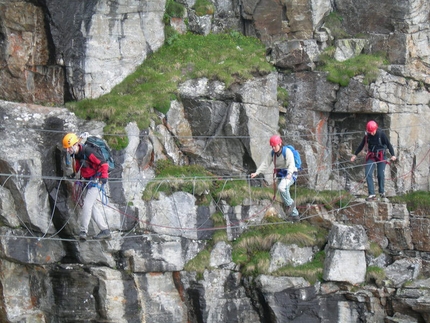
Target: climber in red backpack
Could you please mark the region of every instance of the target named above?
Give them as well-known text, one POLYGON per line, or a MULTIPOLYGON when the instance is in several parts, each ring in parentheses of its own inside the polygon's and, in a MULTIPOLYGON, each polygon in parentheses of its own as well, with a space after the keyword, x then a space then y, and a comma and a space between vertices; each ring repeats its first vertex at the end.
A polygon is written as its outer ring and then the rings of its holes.
POLYGON ((366 129, 366 133, 351 159, 351 163, 355 161, 356 157, 362 150, 367 145, 367 152, 365 160, 366 163, 365 168, 365 172, 369 195, 366 200, 370 201, 376 199, 374 188, 373 173, 376 166, 379 190, 379 194, 381 198, 385 197, 385 190, 384 186, 385 178, 385 169, 387 162, 385 154, 387 147, 391 155, 390 159, 395 162, 396 158, 393 147, 384 132, 378 128, 378 126, 376 122, 372 120, 367 123, 366 129))
POLYGON ((265 172, 269 166, 273 163, 274 167, 274 175, 276 176, 277 188, 286 206, 286 214, 292 216, 293 221, 299 220, 299 213, 295 205, 295 203, 290 194, 290 186, 295 183, 297 176, 297 168, 296 166, 293 152, 289 149, 284 149, 280 135, 275 135, 271 137, 269 142, 272 149, 266 156, 266 157, 256 171, 250 175, 252 179, 259 174, 265 172), (285 157, 283 156, 283 152, 285 153, 285 157))

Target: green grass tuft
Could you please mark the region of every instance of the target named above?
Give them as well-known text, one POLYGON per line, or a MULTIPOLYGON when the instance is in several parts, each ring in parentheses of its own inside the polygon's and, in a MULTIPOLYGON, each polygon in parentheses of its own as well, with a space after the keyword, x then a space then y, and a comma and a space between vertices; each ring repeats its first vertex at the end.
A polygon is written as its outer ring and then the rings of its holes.
POLYGON ((279 87, 278 86, 277 93, 277 99, 281 106, 286 107, 284 108, 288 107, 289 99, 289 94, 287 90, 283 88, 279 87))
POLYGON ((216 231, 215 231, 212 237, 211 245, 213 245, 213 246, 217 243, 223 241, 228 243, 227 233, 226 230, 218 230, 216 231))
POLYGON ((180 191, 186 192, 196 196, 200 196, 208 193, 212 190, 213 184, 213 174, 205 170, 204 166, 196 165, 192 165, 184 166, 174 165, 172 161, 168 160, 158 160, 156 166, 156 178, 152 182, 148 184, 143 194, 143 199, 147 201, 158 198, 160 192, 170 195, 175 192, 180 191))
POLYGON ((381 286, 383 285, 382 283, 385 278, 386 280, 386 275, 385 270, 379 267, 375 266, 368 266, 366 270, 366 274, 365 281, 368 283, 372 283, 374 282, 377 286, 381 286))
MULTIPOLYGON (((324 229, 315 227, 305 222, 295 223, 285 223, 281 219, 274 217, 265 217, 266 226, 252 227, 246 231, 234 242, 232 256, 235 263, 241 265, 241 273, 248 275, 269 274, 268 271, 270 260, 270 250, 277 241, 286 244, 295 244, 301 247, 310 246, 317 246, 322 247, 326 241, 327 231, 324 229)), ((295 267, 289 266, 279 270, 276 274, 287 273, 287 268, 292 276, 311 277, 312 281, 322 274, 323 263, 324 257, 317 256, 314 261, 310 264, 295 267), (308 268, 318 267, 317 271, 308 268)))
POLYGON ((351 78, 358 75, 363 75, 364 77, 363 84, 369 84, 375 81, 379 73, 379 69, 387 63, 382 55, 369 55, 361 54, 342 62, 340 62, 334 59, 334 47, 330 47, 325 49, 324 53, 320 57, 319 69, 328 73, 327 79, 333 83, 337 83, 342 86, 348 86, 351 78))
POLYGON ((303 187, 296 187, 297 192, 292 191, 292 194, 294 194, 297 205, 316 204, 322 204, 327 210, 331 210, 339 208, 348 206, 350 202, 354 200, 354 196, 346 191, 333 191, 327 190, 321 191, 317 191, 303 187))
POLYGON ((414 212, 418 215, 428 215, 430 208, 430 193, 427 191, 413 191, 415 192, 410 192, 406 194, 392 197, 389 198, 392 203, 405 203, 408 210, 414 212))
POLYGON ((180 18, 184 17, 185 13, 185 6, 173 0, 167 0, 166 5, 165 12, 163 17, 163 21, 165 25, 169 25, 170 23, 170 19, 173 18, 180 18))
POLYGON ((190 260, 184 267, 185 270, 191 272, 193 271, 198 273, 201 274, 203 273, 205 269, 209 269, 210 257, 210 251, 206 249, 199 252, 199 253, 196 257, 190 260))
POLYGON ((276 272, 272 273, 273 276, 283 276, 302 277, 312 284, 316 283, 318 281, 322 281, 324 267, 325 251, 320 251, 315 254, 313 260, 305 264, 296 266, 288 265, 278 269, 276 272))
POLYGON ((211 218, 213 222, 214 227, 224 227, 226 225, 226 221, 224 216, 221 212, 217 212, 213 214, 212 214, 211 218))
POLYGON ((197 15, 200 16, 209 15, 213 15, 213 14, 215 10, 214 6, 210 1, 206 0, 197 0, 192 8, 193 9, 194 9, 197 15))
POLYGON ((371 243, 370 241, 370 249, 366 252, 370 255, 376 258, 376 257, 380 256, 383 252, 383 250, 378 243, 372 241, 371 243))
POLYGON ((261 273, 268 273, 268 271, 270 264, 270 252, 266 251, 258 251, 253 254, 253 255, 249 260, 242 268, 242 273, 248 276, 256 276, 261 273))

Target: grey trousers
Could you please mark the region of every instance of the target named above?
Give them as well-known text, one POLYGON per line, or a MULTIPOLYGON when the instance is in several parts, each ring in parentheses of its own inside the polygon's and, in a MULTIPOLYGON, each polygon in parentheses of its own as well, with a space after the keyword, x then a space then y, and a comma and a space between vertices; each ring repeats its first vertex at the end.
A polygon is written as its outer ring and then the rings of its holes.
POLYGON ((100 197, 102 201, 101 191, 98 187, 94 186, 95 187, 88 188, 84 200, 80 221, 80 231, 87 233, 90 220, 93 215, 93 219, 98 226, 100 230, 105 230, 109 228, 105 219, 102 213, 99 208, 100 206, 96 199, 100 197))

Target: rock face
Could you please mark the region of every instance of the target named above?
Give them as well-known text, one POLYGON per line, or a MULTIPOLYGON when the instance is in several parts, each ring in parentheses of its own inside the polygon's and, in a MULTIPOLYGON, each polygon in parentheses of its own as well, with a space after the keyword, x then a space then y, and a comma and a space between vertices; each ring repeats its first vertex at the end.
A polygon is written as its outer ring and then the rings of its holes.
MULTIPOLYGON (((162 158, 162 152, 156 150, 157 137, 150 135, 141 136, 135 125, 131 124, 127 127, 130 145, 123 151, 114 153, 117 166, 108 183, 109 202, 102 206, 113 236, 109 241, 79 241, 74 238, 79 230, 77 220, 80 210, 71 193, 76 184, 63 176, 69 171, 59 142, 66 131, 89 130, 99 131, 103 125, 78 119, 65 109, 1 102, 3 144, 0 149, 0 208, 2 220, 0 244, 0 258, 2 293, 2 322, 77 322, 100 321, 125 322, 223 322, 276 321, 355 322, 364 315, 370 320, 380 322, 401 316, 410 321, 425 322, 429 310, 427 281, 419 279, 430 272, 427 248, 429 235, 425 230, 425 216, 410 215, 405 206, 381 201, 367 203, 359 198, 356 205, 329 213, 312 204, 300 210, 308 221, 331 229, 327 242, 323 282, 311 283, 300 277, 273 276, 243 277, 233 259, 231 242, 247 229, 237 223, 259 225, 270 206, 274 215, 280 207, 269 200, 260 202, 250 200, 234 207, 223 201, 206 206, 197 204, 196 196, 180 191, 144 203, 140 193, 155 174, 146 165, 152 154, 156 160, 162 158), (227 240, 216 243, 208 256, 208 267, 201 276, 184 270, 187 263, 198 255, 208 243, 213 233, 212 215, 219 210, 225 215, 227 240), (369 265, 384 270, 385 276, 370 284, 366 277, 369 265), (369 253, 369 240, 380 245, 387 253, 377 257, 369 253), (252 214, 260 214, 246 222, 252 214)), ((270 252, 269 273, 285 265, 299 266, 306 264, 314 258, 316 249, 276 243, 270 252)), ((89 233, 96 234, 99 230, 91 223, 89 233)))
POLYGON ((179 91, 181 102, 174 102, 166 117, 169 128, 173 135, 179 139, 184 151, 193 162, 203 165, 208 169, 218 173, 235 174, 243 174, 247 168, 252 168, 259 164, 267 150, 267 139, 276 132, 279 119, 279 110, 277 104, 277 73, 272 73, 267 76, 251 80, 234 90, 225 89, 224 85, 216 81, 212 82, 206 79, 190 80, 180 86, 179 91), (190 134, 201 139, 193 140, 188 139, 190 134), (226 141, 225 137, 232 138, 226 141))
POLYGON ((35 3, 30 2, 2 0, 0 4, 1 41, 0 95, 2 99, 34 103, 50 103, 58 106, 71 99, 80 100, 86 98, 94 98, 107 93, 140 65, 148 54, 158 49, 164 41, 162 17, 164 13, 165 0, 129 1, 119 1, 115 2, 90 0, 85 2, 72 0, 67 2, 51 0, 35 3))
MULTIPOLYGON (((307 221, 330 228, 322 282, 311 283, 301 277, 269 276, 243 277, 233 259, 231 243, 246 229, 245 218, 258 213, 249 223, 259 225, 266 210, 281 209, 271 201, 246 201, 234 207, 222 200, 199 206, 195 196, 183 191, 146 202, 140 196, 154 176, 150 162, 169 158, 179 165, 197 163, 219 175, 243 178, 257 166, 268 151, 268 138, 277 131, 300 151, 305 165, 297 184, 316 189, 347 189, 355 195, 366 194, 363 165, 345 164, 362 137, 367 119, 375 119, 393 143, 399 161, 386 167, 386 191, 389 196, 429 188, 428 134, 424 121, 429 118, 430 49, 428 44, 430 1, 335 1, 215 0, 213 16, 197 16, 193 10, 194 0, 182 0, 188 12, 177 24, 201 34, 234 29, 260 38, 267 47, 268 59, 278 70, 227 89, 221 82, 203 78, 186 81, 178 87, 179 101, 173 101, 163 124, 140 130, 132 121, 125 129, 130 143, 124 150, 114 152, 117 165, 107 185, 109 202, 102 206, 114 238, 108 241, 77 242, 79 206, 73 194, 78 184, 65 177, 70 173, 59 142, 66 131, 101 134, 104 124, 80 120, 66 109, 30 104, 37 103, 59 106, 66 100, 96 97, 106 93, 163 44, 162 21, 166 1, 27 1, 0 0, 0 98, 26 103, 0 102, 0 273, 0 322, 340 322, 428 322, 430 318, 429 290, 430 234, 427 215, 410 214, 405 206, 384 200, 368 203, 358 197, 355 206, 329 211, 315 204, 300 208, 307 221), (316 70, 321 51, 334 44, 339 61, 360 53, 386 53, 389 63, 369 85, 358 75, 344 87, 327 81, 327 74, 316 70), (185 265, 203 250, 213 235, 212 215, 219 210, 225 216, 227 241, 217 242, 208 256, 208 266, 202 275, 185 271, 185 265), (335 9, 341 17, 346 39, 335 39, 324 18, 335 9), (385 276, 367 284, 366 272, 370 266, 381 268, 385 276), (288 107, 280 109, 277 94, 279 87, 289 92, 288 107), (386 253, 377 256, 369 252, 368 241, 378 244, 386 253)), ((317 250, 276 243, 270 252, 270 273, 283 265, 301 266, 313 258, 317 250)), ((97 234, 98 228, 91 223, 89 235, 97 234)))
POLYGON ((62 67, 51 63, 50 40, 46 32, 47 27, 43 10, 39 7, 27 2, 8 2, 1 1, 0 6, 1 35, 0 80, 0 96, 4 99, 18 101, 39 103, 50 102, 60 106, 64 101, 65 72, 62 67))

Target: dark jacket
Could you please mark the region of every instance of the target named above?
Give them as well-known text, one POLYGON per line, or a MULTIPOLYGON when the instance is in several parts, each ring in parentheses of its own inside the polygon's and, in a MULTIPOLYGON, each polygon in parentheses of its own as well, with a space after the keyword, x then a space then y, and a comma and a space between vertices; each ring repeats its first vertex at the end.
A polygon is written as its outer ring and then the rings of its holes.
POLYGON ((368 147, 368 151, 371 152, 375 152, 375 153, 381 150, 385 151, 388 147, 389 153, 390 151, 391 156, 395 156, 393 147, 390 142, 389 140, 383 131, 379 129, 378 128, 376 132, 373 136, 369 133, 366 134, 363 138, 360 144, 356 150, 354 154, 354 155, 358 155, 362 150, 366 144, 367 141, 368 147))
POLYGON ((102 153, 95 149, 89 146, 79 144, 79 152, 75 154, 75 167, 74 171, 77 172, 80 170, 81 177, 88 180, 96 178, 107 179, 109 166, 102 153))

